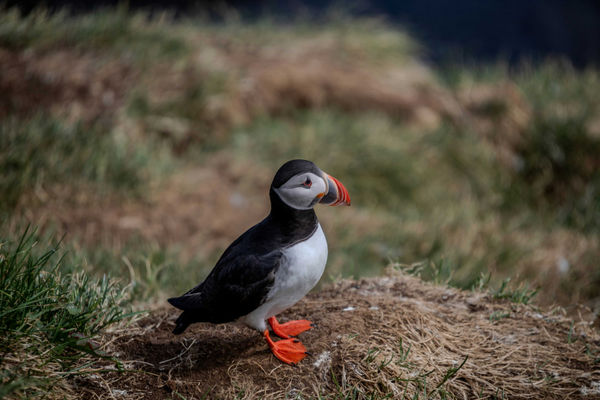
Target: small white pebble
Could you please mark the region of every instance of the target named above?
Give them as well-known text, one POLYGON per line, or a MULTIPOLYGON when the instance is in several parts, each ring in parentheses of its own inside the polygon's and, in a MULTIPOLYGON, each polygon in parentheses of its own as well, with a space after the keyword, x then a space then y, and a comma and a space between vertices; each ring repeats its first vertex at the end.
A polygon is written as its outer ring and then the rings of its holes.
POLYGON ((373 310, 379 310, 379 307, 377 306, 372 306, 368 309, 373 310))
POLYGON ((351 311, 355 310, 355 308, 351 306, 349 306, 345 308, 341 311, 347 312, 345 311, 351 311))
POLYGON ((331 362, 331 358, 330 353, 329 351, 325 351, 319 355, 317 359, 313 364, 316 368, 318 368, 325 363, 330 364, 331 362))
POLYGON ((558 271, 562 274, 566 274, 569 270, 570 268, 570 264, 568 260, 564 257, 560 256, 556 263, 558 271))
POLYGON ((586 386, 582 386, 580 389, 580 393, 584 396, 600 395, 600 381, 593 381, 590 386, 589 388, 586 386))

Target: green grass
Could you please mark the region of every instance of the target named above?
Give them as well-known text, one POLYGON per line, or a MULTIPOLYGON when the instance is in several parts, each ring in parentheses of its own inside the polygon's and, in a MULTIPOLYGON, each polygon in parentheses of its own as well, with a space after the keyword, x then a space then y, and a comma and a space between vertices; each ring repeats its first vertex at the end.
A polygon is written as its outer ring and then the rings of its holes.
POLYGON ((473 278, 466 284, 453 278, 454 272, 461 268, 445 259, 437 260, 429 260, 412 264, 392 263, 394 269, 410 275, 417 276, 423 280, 432 282, 438 285, 449 286, 480 291, 487 291, 493 299, 507 300, 516 304, 530 304, 539 292, 539 288, 533 290, 527 283, 511 284, 511 278, 509 277, 503 279, 496 289, 490 284, 492 277, 492 273, 482 274, 477 278, 473 278))
POLYGON ((26 230, 19 241, 15 243, 4 238, 0 239, 0 335, 0 371, 0 392, 2 396, 13 395, 32 397, 43 395, 44 391, 62 380, 80 373, 96 359, 103 358, 94 348, 92 339, 107 327, 132 316, 127 312, 128 290, 118 285, 106 275, 101 278, 92 278, 83 272, 78 265, 64 263, 56 246, 50 246, 37 242, 34 234, 26 230))
POLYGON ((520 153, 523 161, 522 169, 517 173, 517 178, 523 185, 520 192, 533 205, 543 207, 547 212, 555 214, 557 222, 583 231, 600 232, 600 158, 600 138, 589 135, 585 118, 570 117, 566 118, 537 116, 532 125, 520 153))
MULTIPOLYGON (((576 70, 569 62, 562 60, 549 60, 540 64, 523 63, 519 66, 510 68, 504 63, 481 66, 453 66, 438 72, 443 80, 453 88, 470 87, 482 83, 488 84, 509 83, 514 84, 526 101, 531 113, 530 121, 523 133, 521 143, 514 149, 518 157, 516 166, 511 170, 503 190, 505 207, 512 209, 526 209, 542 219, 551 220, 556 224, 587 232, 598 232, 600 228, 600 149, 600 124, 597 117, 600 110, 598 95, 600 88, 600 72, 596 69, 576 70)), ((505 134, 500 126, 494 129, 498 138, 505 134)))
MULTIPOLYGON (((370 210, 381 226, 370 234, 345 226, 336 226, 332 232, 338 245, 331 252, 331 265, 337 265, 336 257, 343 257, 343 271, 330 271, 333 275, 356 276, 378 274, 392 260, 413 262, 423 260, 445 260, 446 269, 453 271, 453 285, 466 288, 472 287, 481 272, 487 272, 491 263, 508 273, 515 261, 531 248, 525 244, 509 248, 506 243, 511 232, 524 217, 518 213, 505 213, 502 208, 503 182, 509 178, 508 173, 500 169, 494 153, 487 143, 478 137, 447 126, 428 132, 407 128, 402 122, 381 113, 366 113, 351 115, 332 109, 296 112, 292 117, 258 119, 255 123, 236 131, 232 137, 232 146, 238 157, 250 154, 268 162, 270 168, 276 169, 278 160, 300 157, 319 161, 320 167, 342 180, 350 192, 354 206, 370 210), (451 243, 454 236, 470 230, 482 230, 483 237, 460 248, 451 243), (485 235, 482 226, 493 224, 498 216, 508 221, 500 235, 485 235)), ((425 272, 424 279, 437 279, 441 278, 425 272)), ((333 210, 318 210, 320 214, 332 215, 333 210)))
POLYGON ((86 50, 110 51, 137 61, 151 60, 157 57, 173 58, 185 54, 186 44, 179 36, 164 29, 170 18, 165 15, 153 19, 139 12, 134 15, 124 5, 113 9, 101 9, 92 14, 69 16, 66 11, 51 13, 41 7, 24 16, 16 9, 0 9, 0 46, 14 50, 29 48, 45 51, 67 48, 86 50))
POLYGON ((415 168, 410 164, 410 160, 399 155, 420 150, 423 145, 414 132, 407 132, 405 128, 394 124, 394 120, 382 114, 374 113, 361 114, 353 117, 339 110, 326 110, 299 111, 288 117, 275 117, 259 118, 250 125, 235 132, 232 141, 233 150, 238 152, 239 156, 254 154, 267 161, 272 169, 278 168, 280 161, 293 158, 304 158, 318 161, 324 170, 340 177, 346 186, 352 189, 352 200, 357 204, 368 204, 374 208, 398 209, 407 204, 411 204, 417 189, 419 176, 414 176, 415 168))
POLYGON ((104 189, 122 191, 132 194, 138 193, 160 171, 169 169, 169 155, 151 141, 140 143, 133 143, 126 137, 122 137, 98 123, 94 124, 69 124, 47 115, 42 114, 26 120, 15 118, 7 118, 0 122, 0 168, 3 172, 0 178, 0 190, 3 194, 0 200, 0 211, 7 211, 13 209, 23 193, 39 188, 47 188, 53 184, 72 185, 88 183, 101 191, 104 189))
POLYGON ((128 106, 128 114, 134 119, 142 122, 146 137, 163 139, 162 143, 184 158, 193 158, 192 154, 204 153, 222 146, 224 140, 228 135, 228 123, 223 121, 211 114, 210 105, 211 98, 225 95, 227 90, 227 75, 219 72, 198 72, 187 78, 186 86, 180 96, 174 98, 152 103, 149 99, 147 91, 143 88, 138 88, 131 97, 128 106))
POLYGON ((158 298, 162 299, 182 293, 190 288, 192 282, 200 282, 208 273, 213 265, 212 260, 217 256, 205 257, 198 255, 192 259, 185 262, 181 262, 176 248, 170 248, 146 241, 140 238, 133 238, 120 246, 118 253, 106 246, 99 246, 92 248, 75 244, 65 245, 66 256, 70 262, 79 265, 90 274, 96 276, 107 273, 112 276, 118 276, 130 283, 130 294, 133 301, 145 301, 158 298))
MULTIPOLYGON (((356 56, 360 56, 362 62, 377 64, 394 63, 402 64, 413 61, 413 57, 420 52, 420 45, 401 29, 388 26, 383 20, 376 18, 357 19, 334 11, 323 15, 320 21, 298 15, 291 23, 277 22, 275 18, 264 17, 259 20, 248 22, 240 20, 234 17, 225 18, 225 23, 219 24, 205 23, 204 29, 237 46, 245 46, 258 49, 281 46, 282 43, 297 43, 298 45, 317 44, 328 46, 331 55, 342 61, 349 62, 356 62, 356 56)), ((187 23, 198 23, 193 18, 187 23)))
POLYGON ((499 288, 492 291, 493 298, 498 299, 509 299, 512 303, 521 304, 529 304, 532 300, 538 293, 539 289, 530 289, 527 284, 523 284, 517 287, 510 287, 510 278, 505 278, 502 282, 499 288))

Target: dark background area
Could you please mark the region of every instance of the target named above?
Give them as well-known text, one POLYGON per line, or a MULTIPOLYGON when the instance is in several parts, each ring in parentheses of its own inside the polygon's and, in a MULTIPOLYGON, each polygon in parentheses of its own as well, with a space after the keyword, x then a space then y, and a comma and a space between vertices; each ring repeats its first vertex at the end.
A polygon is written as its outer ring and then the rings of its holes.
MULTIPOLYGON (((225 1, 157 0, 132 0, 126 3, 131 9, 144 9, 152 11, 173 10, 179 16, 205 13, 217 20, 227 8, 236 10, 243 19, 250 20, 266 15, 284 21, 301 16, 324 18, 332 10, 342 10, 351 16, 379 16, 394 24, 399 24, 410 31, 427 50, 426 57, 435 63, 507 60, 512 64, 521 60, 536 61, 549 57, 567 57, 578 67, 600 64, 600 1, 594 0, 567 1, 563 0, 536 0, 532 1, 512 0, 407 0, 403 1, 381 0, 366 2, 340 2, 328 0, 265 0, 261 1, 229 0, 225 1)), ((54 11, 65 7, 76 13, 90 11, 98 7, 122 4, 122 1, 110 0, 91 1, 63 0, 41 2, 31 0, 4 2, 9 7, 16 5, 27 13, 38 5, 43 5, 54 11)))

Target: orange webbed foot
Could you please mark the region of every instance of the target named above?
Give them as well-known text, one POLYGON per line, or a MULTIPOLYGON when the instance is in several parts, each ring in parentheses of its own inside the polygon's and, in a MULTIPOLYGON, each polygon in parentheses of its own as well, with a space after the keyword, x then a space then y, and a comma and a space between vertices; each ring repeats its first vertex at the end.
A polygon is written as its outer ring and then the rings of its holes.
POLYGON ((275 317, 270 317, 268 321, 274 333, 278 336, 285 339, 295 336, 314 327, 314 325, 310 321, 306 320, 295 320, 291 321, 281 324, 277 321, 275 317))
POLYGON ((280 360, 285 363, 294 365, 306 357, 307 353, 305 346, 297 339, 292 338, 279 340, 280 341, 275 342, 270 338, 268 330, 265 330, 263 334, 274 355, 280 360))

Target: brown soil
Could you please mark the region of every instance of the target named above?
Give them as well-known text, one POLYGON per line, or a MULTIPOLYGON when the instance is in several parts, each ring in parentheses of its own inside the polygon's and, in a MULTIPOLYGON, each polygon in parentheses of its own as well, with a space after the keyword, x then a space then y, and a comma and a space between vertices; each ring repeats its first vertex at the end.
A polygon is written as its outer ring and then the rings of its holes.
POLYGON ((465 292, 426 284, 415 278, 392 272, 388 277, 340 282, 318 293, 313 293, 280 317, 280 321, 307 318, 316 323, 317 327, 299 336, 312 354, 295 366, 284 365, 273 357, 258 332, 233 324, 216 325, 196 324, 181 336, 171 335, 177 313, 174 309, 159 308, 134 325, 107 336, 105 350, 121 359, 127 372, 89 375, 72 382, 74 392, 100 398, 162 399, 167 398, 278 398, 302 396, 310 398, 355 393, 359 398, 389 394, 396 398, 411 398, 416 393, 422 398, 437 398, 445 391, 459 398, 511 398, 528 399, 551 398, 600 398, 598 356, 600 349, 600 333, 583 322, 573 324, 559 313, 541 312, 533 307, 494 301, 484 293, 465 292), (465 359, 464 365, 443 384, 443 378, 451 368, 458 368, 465 359))

